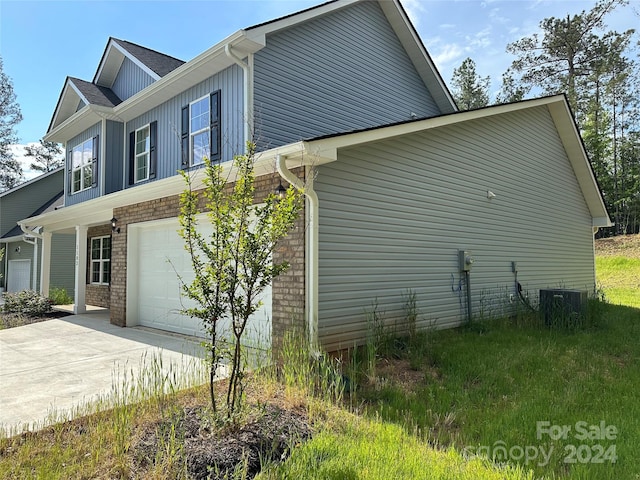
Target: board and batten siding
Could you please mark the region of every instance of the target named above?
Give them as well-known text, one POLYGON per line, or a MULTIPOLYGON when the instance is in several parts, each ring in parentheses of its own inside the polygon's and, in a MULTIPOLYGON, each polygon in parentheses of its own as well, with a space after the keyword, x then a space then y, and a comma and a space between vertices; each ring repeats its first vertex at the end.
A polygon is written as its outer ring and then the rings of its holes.
POLYGON ((126 100, 153 83, 154 79, 149 74, 145 72, 133 62, 129 58, 125 57, 118 72, 111 89, 122 101, 126 100))
MULTIPOLYGON (((181 166, 181 109, 193 101, 218 90, 221 90, 221 122, 222 136, 221 140, 222 152, 221 162, 231 160, 235 154, 244 153, 244 145, 243 132, 244 127, 243 80, 243 72, 239 66, 234 65, 183 92, 165 103, 126 123, 125 141, 129 152, 129 137, 130 133, 152 122, 157 120, 157 173, 156 180, 176 175, 181 166)), ((128 166, 128 158, 124 161, 128 166)), ((136 185, 154 180, 149 180, 136 185)), ((130 187, 127 180, 126 186, 130 187)))
POLYGON ((107 194, 123 189, 123 170, 124 166, 123 155, 123 148, 124 144, 123 133, 124 128, 123 123, 109 120, 106 121, 105 158, 106 167, 105 172, 105 186, 104 193, 107 194))
POLYGON ((99 156, 97 170, 94 175, 98 174, 97 185, 73 194, 70 193, 71 189, 70 185, 71 177, 70 173, 73 167, 72 163, 71 154, 74 147, 83 142, 98 135, 100 143, 104 141, 101 134, 101 122, 98 122, 89 128, 73 138, 66 143, 66 164, 65 173, 67 177, 65 181, 65 200, 64 205, 67 206, 79 203, 96 198, 100 197, 100 184, 101 180, 100 176, 102 171, 101 162, 105 160, 99 156))
POLYGON ((535 304, 539 289, 559 287, 595 290, 592 219, 546 106, 429 130, 339 151, 339 161, 319 167, 315 187, 320 199, 319 301, 320 305, 319 330, 321 343, 330 350, 350 347, 366 338, 366 313, 376 300, 384 317, 391 323, 403 319, 404 293, 415 291, 422 326, 453 327, 466 319, 466 298, 458 263, 457 250, 470 250, 476 260, 471 272, 473 315, 496 316, 509 310, 509 294, 516 293, 511 261, 518 262, 518 279, 535 304), (497 196, 490 200, 486 197, 489 189, 497 196))
POLYGON ((254 99, 255 127, 263 149, 317 136, 381 125, 410 119, 412 114, 422 117, 439 115, 440 111, 380 8, 376 2, 363 2, 312 20, 295 27, 268 35, 266 48, 256 53, 254 60, 254 99))

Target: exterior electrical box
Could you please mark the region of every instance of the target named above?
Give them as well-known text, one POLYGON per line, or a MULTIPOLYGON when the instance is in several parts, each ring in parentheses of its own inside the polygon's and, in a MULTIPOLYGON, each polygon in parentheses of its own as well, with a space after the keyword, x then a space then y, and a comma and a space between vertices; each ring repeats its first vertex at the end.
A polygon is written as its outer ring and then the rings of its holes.
POLYGON ((459 271, 463 272, 470 271, 472 266, 474 262, 474 258, 472 256, 470 251, 459 250, 458 253, 459 267, 459 271))
POLYGON ((557 326, 570 327, 579 325, 586 319, 587 311, 588 292, 584 290, 552 289, 541 289, 539 298, 540 304, 540 310, 544 317, 545 325, 550 326, 557 326))

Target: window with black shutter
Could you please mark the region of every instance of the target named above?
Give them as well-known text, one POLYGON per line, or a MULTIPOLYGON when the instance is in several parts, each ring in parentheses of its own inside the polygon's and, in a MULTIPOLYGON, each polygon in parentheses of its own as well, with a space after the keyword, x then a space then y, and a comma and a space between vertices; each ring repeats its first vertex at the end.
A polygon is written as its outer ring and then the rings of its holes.
POLYGON ((182 127, 181 131, 182 147, 182 168, 201 165, 206 157, 215 162, 221 159, 221 110, 220 91, 217 91, 194 101, 182 108, 182 127))

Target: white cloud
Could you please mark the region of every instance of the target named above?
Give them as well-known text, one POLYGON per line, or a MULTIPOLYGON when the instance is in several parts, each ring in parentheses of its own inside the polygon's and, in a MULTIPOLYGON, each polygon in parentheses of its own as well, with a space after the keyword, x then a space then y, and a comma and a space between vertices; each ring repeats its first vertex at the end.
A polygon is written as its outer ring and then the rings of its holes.
POLYGON ((426 8, 425 10, 424 3, 420 0, 403 0, 402 4, 410 19, 413 24, 416 28, 419 26, 422 14, 426 13, 426 8))
POLYGON ((427 49, 430 53, 433 60, 437 66, 438 69, 443 73, 450 70, 449 66, 461 58, 464 53, 464 48, 456 43, 443 43, 440 38, 434 38, 426 42, 427 49))
POLYGON ((466 36, 467 45, 464 51, 471 52, 478 50, 484 50, 488 48, 492 43, 491 39, 492 31, 492 27, 488 27, 470 36, 466 36))

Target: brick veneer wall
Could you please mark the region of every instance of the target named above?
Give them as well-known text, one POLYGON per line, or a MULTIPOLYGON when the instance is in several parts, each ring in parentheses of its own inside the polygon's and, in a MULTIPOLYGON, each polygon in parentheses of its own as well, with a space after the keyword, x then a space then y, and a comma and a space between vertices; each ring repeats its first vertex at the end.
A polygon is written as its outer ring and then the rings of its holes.
MULTIPOLYGON (((305 237, 306 215, 303 210, 294 228, 282 242, 274 256, 274 261, 289 260, 290 268, 272 282, 272 339, 276 348, 285 331, 294 327, 302 331, 306 328, 304 316, 305 310, 305 237)), ((118 225, 121 229, 119 234, 114 233, 112 237, 111 282, 110 315, 111 323, 121 326, 126 326, 127 227, 129 224, 174 217, 179 215, 179 196, 176 195, 114 209, 114 215, 118 220, 118 225)), ((256 178, 255 187, 255 203, 261 203, 267 194, 273 191, 280 181, 279 175, 275 173, 256 178)), ((304 168, 299 168, 293 171, 298 177, 304 179, 304 168)), ((204 199, 200 198, 200 209, 204 208, 204 199)))
POLYGON ((87 250, 87 264, 85 301, 87 305, 97 306, 106 308, 110 308, 110 300, 111 294, 109 285, 92 285, 90 276, 91 266, 91 238, 111 235, 111 225, 109 224, 97 226, 87 228, 87 239, 88 243, 87 250))

